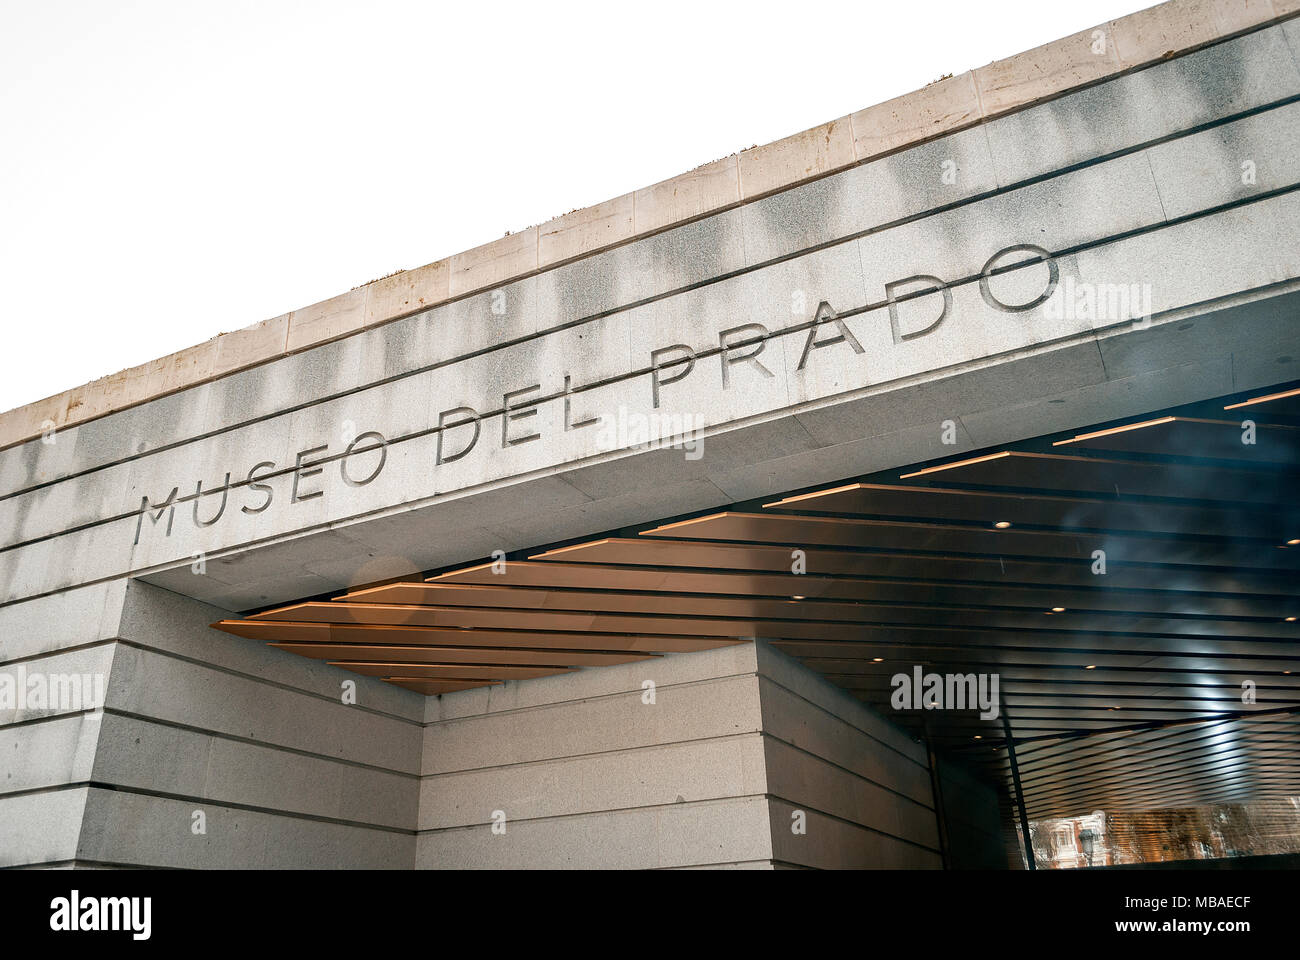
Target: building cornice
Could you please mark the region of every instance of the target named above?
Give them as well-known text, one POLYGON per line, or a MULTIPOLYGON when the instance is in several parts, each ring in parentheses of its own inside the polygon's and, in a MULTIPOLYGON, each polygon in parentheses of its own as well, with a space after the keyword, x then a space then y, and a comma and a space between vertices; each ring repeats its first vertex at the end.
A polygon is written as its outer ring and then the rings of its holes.
POLYGON ((1113 78, 1300 15, 1300 0, 1172 0, 955 76, 785 138, 707 164, 673 178, 569 214, 432 263, 384 278, 322 301, 0 414, 0 449, 328 343, 797 186, 1113 78))

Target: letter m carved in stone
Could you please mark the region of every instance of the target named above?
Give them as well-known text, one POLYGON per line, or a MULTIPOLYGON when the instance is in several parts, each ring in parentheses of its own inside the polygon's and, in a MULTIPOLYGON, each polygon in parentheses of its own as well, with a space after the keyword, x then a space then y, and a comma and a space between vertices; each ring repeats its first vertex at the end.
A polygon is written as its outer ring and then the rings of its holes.
POLYGON ((178 487, 174 487, 167 498, 160 504, 151 504, 147 495, 143 496, 138 518, 134 545, 139 543, 143 522, 146 516, 149 516, 151 524, 156 526, 161 519, 164 512, 167 512, 166 536, 170 536, 175 512, 175 502, 178 492, 178 487), (151 507, 157 511, 153 515, 149 513, 151 507))

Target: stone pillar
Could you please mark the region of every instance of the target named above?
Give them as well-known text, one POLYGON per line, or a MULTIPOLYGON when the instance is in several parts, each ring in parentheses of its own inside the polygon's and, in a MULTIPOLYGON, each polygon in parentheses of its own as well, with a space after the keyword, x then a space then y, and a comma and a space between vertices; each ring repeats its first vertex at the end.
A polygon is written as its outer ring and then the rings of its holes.
MULTIPOLYGON (((147 584, 118 582, 4 608, 3 670, 106 677, 102 706, 8 711, 0 729, 6 776, 0 796, 0 865, 220 868, 608 868, 939 867, 941 858, 925 750, 898 727, 764 641, 427 698, 208 627, 228 612, 147 584), (356 684, 356 703, 344 703, 343 684, 356 684)), ((961 803, 978 827, 980 803, 961 803)))

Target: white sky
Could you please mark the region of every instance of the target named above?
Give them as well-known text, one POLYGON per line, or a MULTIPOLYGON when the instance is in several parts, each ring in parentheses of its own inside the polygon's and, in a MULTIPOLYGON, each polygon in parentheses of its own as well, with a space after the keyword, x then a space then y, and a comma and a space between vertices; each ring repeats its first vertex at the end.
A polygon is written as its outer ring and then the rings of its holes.
POLYGON ((1150 5, 1150 0, 930 0, 915 2, 722 3, 715 0, 583 3, 234 0, 0 0, 0 411, 14 407, 336 294, 399 269, 414 267, 780 137, 1150 5))

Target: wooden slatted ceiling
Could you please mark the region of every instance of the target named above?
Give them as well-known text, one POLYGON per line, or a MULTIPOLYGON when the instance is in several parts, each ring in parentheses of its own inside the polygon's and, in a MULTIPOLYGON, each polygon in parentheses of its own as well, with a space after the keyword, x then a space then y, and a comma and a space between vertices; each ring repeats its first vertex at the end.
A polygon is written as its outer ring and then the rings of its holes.
MULTIPOLYGON (((638 533, 536 552, 525 560, 469 566, 413 582, 385 584, 220 622, 221 629, 430 695, 739 643, 758 635, 919 734, 923 712, 891 709, 892 676, 900 672, 997 673, 1032 818, 1300 793, 1300 506, 1300 388, 1091 430, 663 525, 638 533), (1254 444, 1244 443, 1240 415, 1254 421, 1254 444), (1092 571, 1096 549, 1106 552, 1106 574, 1092 571), (790 572, 794 550, 802 551, 806 573, 790 572), (1242 702, 1246 682, 1254 684, 1254 703, 1242 702)), ((935 744, 1009 776, 1001 721, 980 719, 976 711, 927 711, 925 727, 935 744)))
MULTIPOLYGON (((822 575, 924 579, 950 579, 959 581, 1011 583, 1054 583, 1097 587, 1096 576, 1091 573, 1091 558, 1054 557, 1040 563, 1002 556, 958 556, 907 554, 878 554, 865 550, 844 551, 803 548, 809 571, 822 575)), ((790 573, 791 548, 781 545, 638 540, 610 538, 535 555, 532 559, 561 559, 575 562, 626 565, 678 564, 685 567, 790 573)), ((1289 595, 1294 583, 1293 574, 1219 569, 1203 571, 1183 567, 1174 581, 1164 578, 1158 589, 1203 592, 1289 595)), ((1108 563, 1107 586, 1154 589, 1147 567, 1108 563)))
POLYGON ((1084 449, 1159 455, 1194 450, 1199 458, 1246 461, 1263 464, 1294 465, 1300 445, 1300 428, 1271 424, 1256 433, 1253 444, 1243 443, 1241 421, 1177 417, 1167 417, 1116 430, 1090 432, 1054 442, 1054 448, 1084 449))
MULTIPOLYGON (((887 585, 877 585, 871 598, 834 599, 797 594, 769 596, 598 590, 520 586, 513 584, 400 583, 343 596, 336 603, 357 604, 357 616, 365 616, 373 603, 398 607, 533 609, 541 611, 578 611, 623 614, 659 614, 667 597, 673 598, 673 616, 687 616, 881 624, 932 623, 936 606, 950 610, 947 626, 988 626, 1037 630, 1141 633, 1165 629, 1168 621, 1141 609, 1152 593, 1126 592, 1121 599, 1089 597, 1101 609, 1077 609, 1055 621, 1043 620, 1061 603, 1044 602, 1042 593, 1020 594, 1006 598, 1016 602, 990 607, 988 594, 967 589, 959 598, 947 595, 942 584, 916 585, 913 597, 891 596, 887 585)), ((1181 595, 1172 606, 1171 615, 1188 619, 1178 629, 1193 634, 1291 638, 1296 631, 1277 616, 1260 615, 1256 606, 1239 600, 1235 602, 1236 619, 1215 619, 1196 595, 1181 595)), ((1273 598, 1270 609, 1286 611, 1286 598, 1273 598)), ((1063 591, 1049 591, 1053 599, 1068 595, 1063 591)), ((790 587, 797 589, 801 581, 791 578, 790 587)))
MULTIPOLYGON (((498 586, 637 591, 672 594, 676 597, 693 594, 783 597, 799 595, 811 600, 892 601, 902 603, 932 603, 941 599, 960 607, 988 601, 988 590, 985 584, 934 580, 892 580, 887 578, 802 576, 796 581, 792 575, 709 571, 654 567, 642 568, 527 561, 511 562, 503 573, 492 573, 490 564, 433 577, 431 583, 458 583, 498 586)), ((1166 590, 1112 588, 1104 592, 1054 586, 1050 597, 1069 608, 1178 614, 1202 614, 1229 617, 1260 615, 1277 618, 1287 616, 1295 602, 1284 596, 1255 595, 1249 598, 1211 595, 1196 589, 1166 590)), ((1044 594, 1038 586, 999 585, 999 600, 1007 606, 1043 610, 1044 594)), ((1197 579, 1207 587, 1214 583, 1214 573, 1197 579)))
POLYGON ((504 681, 477 681, 433 680, 422 678, 399 676, 384 676, 384 680, 389 683, 427 696, 447 694, 475 688, 487 686, 499 685, 504 681))
POLYGON ((1178 490, 1185 499, 1226 501, 1233 504, 1276 505, 1288 504, 1300 478, 1296 473, 1239 467, 1204 466, 1193 463, 1152 462, 1025 451, 1009 451, 999 456, 961 461, 902 475, 902 479, 924 477, 984 486, 1029 488, 1039 490, 1113 494, 1117 497, 1173 497, 1178 490))
POLYGON ((1232 529, 1237 536, 1275 540, 1279 525, 1300 527, 1300 504, 1287 503, 1274 510, 1252 510, 1160 501, 1126 501, 1113 498, 1040 494, 1029 496, 1006 492, 897 485, 856 483, 767 503, 765 509, 806 514, 874 514, 899 517, 918 516, 937 521, 954 521, 987 526, 1014 518, 1016 525, 1067 531, 1107 531, 1131 534, 1184 534, 1188 531, 1232 529))
MULTIPOLYGON (((268 645, 310 658, 350 664, 371 662, 419 664, 534 665, 551 665, 558 657, 555 649, 459 647, 411 645, 276 642, 268 645)), ((602 651, 563 650, 560 656, 566 664, 577 666, 599 666, 642 661, 655 658, 653 654, 602 651)))
POLYGON ((689 652, 703 648, 729 645, 738 641, 726 638, 714 640, 696 638, 553 632, 535 629, 523 630, 471 629, 467 627, 430 627, 402 624, 323 622, 306 622, 267 617, 267 619, 224 620, 215 625, 224 631, 250 639, 329 643, 389 644, 496 648, 501 649, 548 648, 571 652, 580 652, 589 650, 640 651, 647 647, 666 652, 689 652))
MULTIPOLYGON (((851 547, 869 541, 878 550, 927 551, 950 556, 964 554, 1011 556, 1022 559, 1051 558, 1089 559, 1093 550, 1102 545, 1116 562, 1142 564, 1202 564, 1256 569, 1300 571, 1300 552, 1269 550, 1278 543, 1274 536, 1263 542, 1226 535, 1190 538, 1128 536, 1108 533, 1101 539, 1097 535, 1036 529, 980 527, 853 518, 804 517, 726 512, 644 531, 646 536, 784 544, 788 546, 851 547)), ((1300 477, 1295 478, 1295 489, 1300 489, 1300 477)))

